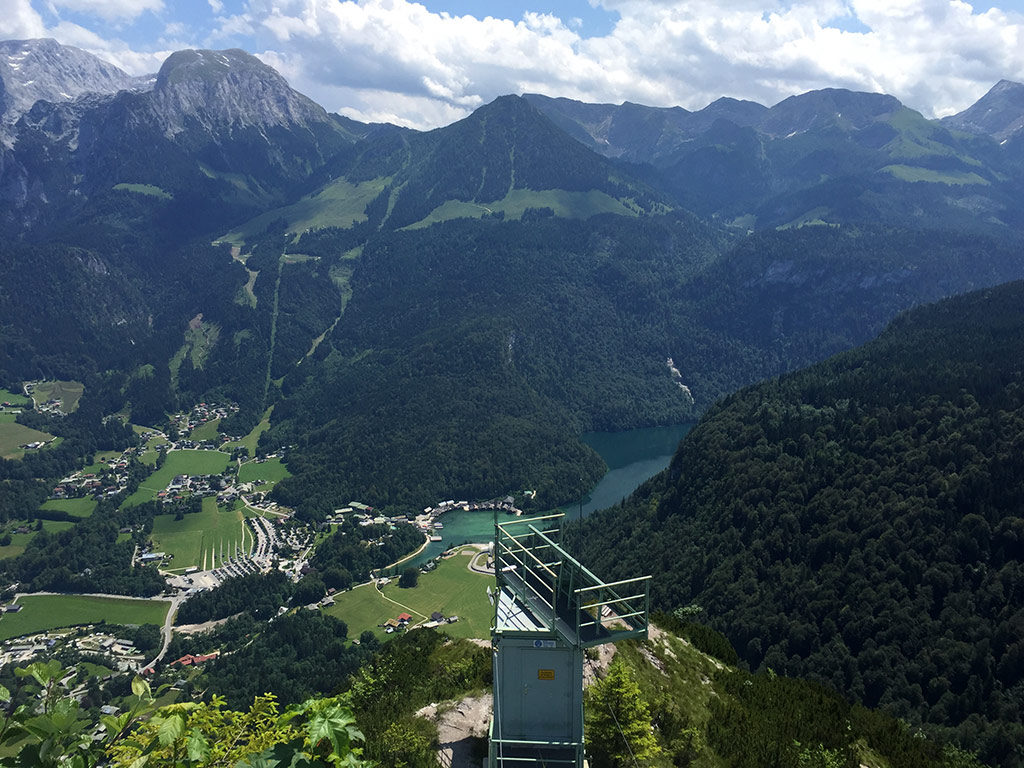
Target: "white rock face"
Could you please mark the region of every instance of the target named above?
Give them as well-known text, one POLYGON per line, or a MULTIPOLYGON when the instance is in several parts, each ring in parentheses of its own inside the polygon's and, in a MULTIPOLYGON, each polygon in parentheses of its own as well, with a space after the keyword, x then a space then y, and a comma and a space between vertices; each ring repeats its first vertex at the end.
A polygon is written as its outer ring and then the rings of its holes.
POLYGON ((163 63, 149 98, 150 107, 168 135, 172 136, 198 123, 210 131, 230 133, 241 128, 307 125, 328 120, 327 112, 313 101, 293 90, 279 73, 244 51, 233 49, 223 51, 187 50, 174 53, 163 63))
POLYGON ((690 388, 682 382, 682 374, 676 366, 672 357, 666 358, 666 365, 669 370, 672 377, 689 403, 693 404, 694 400, 690 388))
POLYGON ((62 45, 51 39, 0 41, 0 137, 9 142, 14 123, 38 101, 42 100, 56 103, 69 102, 87 94, 112 94, 122 90, 141 90, 151 86, 154 79, 132 77, 120 69, 78 48, 62 45))

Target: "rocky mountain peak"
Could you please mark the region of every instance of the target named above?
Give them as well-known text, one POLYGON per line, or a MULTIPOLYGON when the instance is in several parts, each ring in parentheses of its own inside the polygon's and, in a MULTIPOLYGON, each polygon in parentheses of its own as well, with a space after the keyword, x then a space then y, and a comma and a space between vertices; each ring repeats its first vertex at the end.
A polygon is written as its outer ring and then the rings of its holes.
POLYGON ((112 94, 124 89, 137 89, 145 87, 146 79, 133 77, 117 67, 81 49, 63 45, 52 39, 0 40, 0 132, 6 136, 15 122, 40 100, 58 103, 69 102, 89 93, 112 94))
POLYGON ((1004 140, 1024 129, 1024 84, 1002 79, 980 99, 967 109, 955 115, 943 119, 943 123, 950 127, 970 133, 987 135, 999 140, 1004 140))
POLYGON ((828 88, 812 91, 785 99, 768 110, 758 127, 768 135, 783 136, 818 129, 833 125, 859 130, 903 108, 901 102, 894 97, 885 94, 850 91, 846 89, 828 88))
POLYGON ((293 90, 278 72, 255 57, 239 49, 219 50, 186 50, 173 53, 164 63, 158 73, 152 96, 152 106, 170 136, 183 131, 187 120, 197 121, 212 130, 230 130, 252 126, 260 127, 305 125, 329 120, 325 110, 306 97, 293 90))

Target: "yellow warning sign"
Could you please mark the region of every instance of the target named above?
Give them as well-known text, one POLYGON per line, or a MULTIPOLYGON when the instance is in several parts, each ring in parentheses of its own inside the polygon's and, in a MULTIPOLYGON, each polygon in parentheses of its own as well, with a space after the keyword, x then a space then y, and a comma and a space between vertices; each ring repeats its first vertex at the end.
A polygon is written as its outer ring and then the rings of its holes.
POLYGON ((555 671, 552 669, 538 669, 538 679, 543 680, 551 680, 555 679, 555 671))

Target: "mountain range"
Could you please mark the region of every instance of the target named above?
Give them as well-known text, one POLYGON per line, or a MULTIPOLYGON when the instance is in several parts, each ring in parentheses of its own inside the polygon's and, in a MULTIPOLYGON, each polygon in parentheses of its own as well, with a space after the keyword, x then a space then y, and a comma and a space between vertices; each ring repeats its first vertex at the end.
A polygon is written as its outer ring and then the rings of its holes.
MULTIPOLYGON (((1011 515, 1017 501, 1020 285, 992 287, 1024 278, 1024 85, 1003 81, 961 114, 931 121, 891 96, 825 88, 768 106, 722 98, 702 110, 584 103, 534 94, 502 96, 452 125, 428 131, 354 121, 323 110, 260 60, 240 50, 174 52, 153 77, 133 78, 84 52, 44 40, 0 44, 0 386, 45 377, 85 381, 84 411, 162 426, 171 410, 206 400, 239 404, 218 430, 237 437, 261 425, 260 451, 285 447, 288 472, 272 496, 313 522, 356 497, 390 514, 416 510, 447 498, 484 499, 515 493, 540 510, 580 499, 606 469, 580 435, 701 419, 665 474, 583 531, 595 562, 655 570, 654 595, 666 610, 694 601, 732 641, 748 665, 813 676, 852 696, 954 737, 1003 765, 1019 765, 1020 721, 1020 532, 1011 515), (972 296, 910 311, 919 305, 981 289, 972 296)), ((24 467, 4 460, 5 477, 23 480, 24 467)))
POLYGON ((274 70, 243 51, 182 51, 169 56, 155 77, 132 79, 82 52, 47 41, 6 42, 7 66, 2 75, 10 140, 0 156, 2 259, 19 281, 0 292, 5 381, 47 375, 84 376, 112 370, 136 420, 153 421, 175 404, 218 394, 242 404, 231 429, 248 429, 274 404, 267 441, 296 445, 290 478, 276 492, 310 516, 324 515, 341 495, 362 494, 379 505, 419 505, 452 495, 485 496, 535 487, 546 504, 575 499, 601 472, 601 460, 577 439, 588 429, 618 429, 686 420, 739 386, 810 363, 873 337, 896 312, 915 303, 1024 276, 1019 253, 1023 170, 1012 114, 1023 114, 1015 89, 1003 83, 955 121, 929 121, 889 96, 828 89, 790 98, 770 108, 723 98, 701 111, 588 104, 533 95, 501 97, 454 124, 427 132, 359 123, 329 113, 294 90, 274 70), (80 301, 63 300, 72 286, 80 301))

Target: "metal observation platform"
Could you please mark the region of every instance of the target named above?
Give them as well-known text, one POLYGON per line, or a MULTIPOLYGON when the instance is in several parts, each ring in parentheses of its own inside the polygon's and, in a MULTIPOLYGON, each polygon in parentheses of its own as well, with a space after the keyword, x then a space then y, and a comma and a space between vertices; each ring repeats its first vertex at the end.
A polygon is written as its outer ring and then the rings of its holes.
POLYGON ((633 637, 647 637, 650 576, 605 583, 566 551, 560 544, 563 514, 495 524, 494 561, 496 578, 495 615, 492 633, 494 676, 494 708, 490 731, 489 768, 527 768, 532 765, 583 767, 583 649, 633 637))

